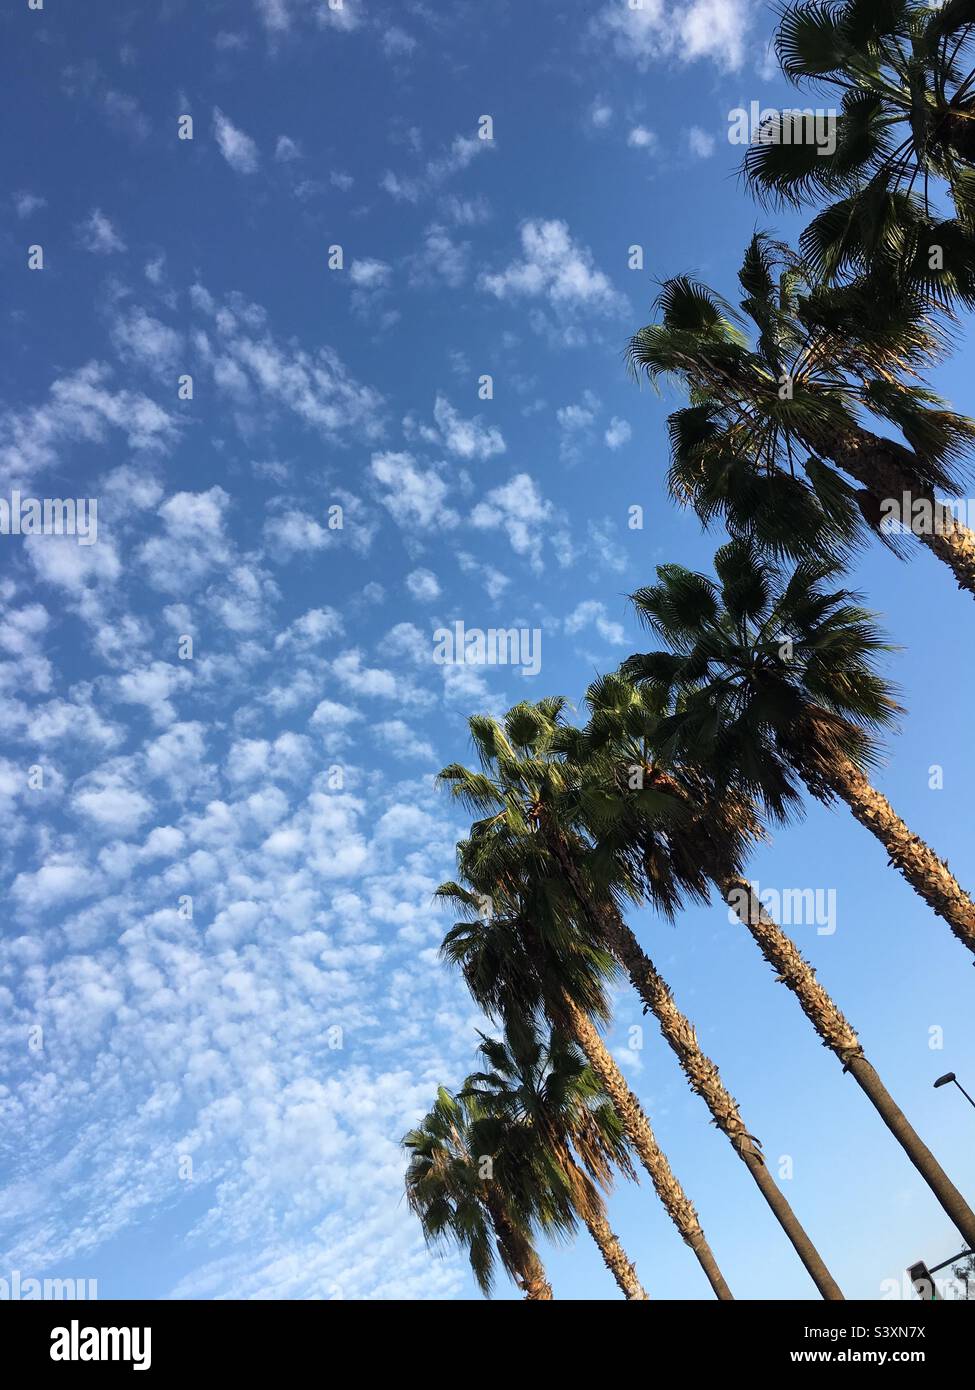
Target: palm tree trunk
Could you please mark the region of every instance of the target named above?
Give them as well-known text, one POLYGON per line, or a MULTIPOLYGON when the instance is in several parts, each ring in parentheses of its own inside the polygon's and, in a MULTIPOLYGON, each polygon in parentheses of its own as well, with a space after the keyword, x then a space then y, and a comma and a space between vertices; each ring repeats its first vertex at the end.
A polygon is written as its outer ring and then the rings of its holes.
POLYGON ((648 1296, 640 1283, 633 1265, 628 1259, 618 1239, 604 1216, 589 1215, 583 1217, 585 1223, 601 1253, 604 1262, 626 1298, 631 1301, 647 1301, 648 1296))
POLYGON ((622 919, 614 911, 606 916, 616 918, 606 935, 607 944, 624 966, 644 1003, 657 1019, 664 1037, 677 1056, 689 1084, 705 1101, 717 1125, 726 1135, 745 1164, 824 1299, 837 1302, 844 1297, 821 1257, 765 1165, 759 1143, 747 1130, 734 1099, 725 1087, 716 1064, 701 1051, 693 1026, 676 1006, 671 991, 622 919))
MULTIPOLYGON (((933 490, 919 482, 919 462, 911 451, 897 442, 860 428, 847 431, 814 430, 802 441, 814 452, 822 452, 840 468, 861 483, 878 505, 891 498, 900 504, 904 495, 929 503, 936 528, 914 533, 939 559, 950 567, 960 588, 975 594, 975 532, 958 522, 948 510, 935 501, 933 490)), ((909 525, 910 518, 901 518, 909 525)))
POLYGON ((606 1266, 626 1298, 632 1301, 647 1301, 648 1297, 637 1276, 635 1267, 629 1259, 608 1221, 603 1201, 594 1191, 565 1146, 561 1150, 560 1157, 566 1171, 577 1213, 584 1222, 599 1250, 606 1266))
POLYGON ((822 773, 836 794, 844 800, 857 820, 883 844, 890 861, 923 899, 945 920, 958 940, 975 955, 975 903, 959 884, 945 862, 919 837, 912 832, 881 793, 874 789, 869 780, 852 762, 845 761, 822 768, 822 773))
POLYGON ((563 997, 564 1020, 568 1030, 583 1052, 606 1094, 610 1097, 629 1139, 641 1161, 659 1198, 684 1240, 693 1251, 718 1299, 724 1301, 733 1301, 733 1296, 720 1270, 702 1229, 696 1210, 672 1170, 666 1156, 660 1148, 645 1113, 608 1050, 592 1020, 569 996, 563 997))
POLYGON ((830 1301, 842 1301, 844 1296, 794 1212, 767 1170, 758 1141, 747 1130, 736 1103, 722 1082, 717 1066, 700 1049, 693 1026, 677 1007, 670 990, 613 904, 594 903, 566 845, 556 835, 548 834, 548 844, 594 935, 605 943, 626 970, 633 985, 648 1010, 654 1014, 692 1089, 704 1099, 718 1128, 728 1137, 736 1153, 742 1159, 823 1298, 830 1301))
POLYGON ((544 1269, 538 1257, 533 1251, 526 1256, 521 1276, 522 1286, 525 1291, 525 1300, 530 1301, 549 1301, 553 1300, 552 1288, 545 1275, 544 1269))
POLYGON ((887 1091, 875 1069, 866 1058, 856 1033, 819 981, 793 941, 764 910, 750 883, 740 877, 727 875, 718 885, 726 901, 750 932, 766 959, 777 972, 777 978, 793 992, 825 1046, 834 1052, 867 1095, 941 1205, 971 1247, 975 1248, 975 1214, 887 1091))
POLYGON ((505 1262, 509 1269, 516 1271, 516 1283, 523 1289, 526 1301, 548 1301, 553 1299, 553 1293, 540 1260, 534 1250, 521 1236, 509 1220, 502 1203, 490 1189, 490 1184, 486 1184, 487 1188, 485 1199, 499 1246, 505 1256, 505 1262))

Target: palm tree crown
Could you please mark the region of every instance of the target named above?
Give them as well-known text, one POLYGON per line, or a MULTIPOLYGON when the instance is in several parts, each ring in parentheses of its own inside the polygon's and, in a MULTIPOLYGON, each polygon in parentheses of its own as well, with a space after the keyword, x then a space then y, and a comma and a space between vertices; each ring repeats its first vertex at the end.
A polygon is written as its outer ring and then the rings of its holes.
POLYGON ((406 1178, 407 1201, 420 1220, 427 1243, 453 1244, 466 1251, 476 1282, 486 1297, 492 1292, 498 1256, 507 1273, 533 1297, 551 1297, 533 1243, 534 1226, 565 1232, 571 1229, 573 1217, 565 1192, 551 1186, 550 1174, 539 1165, 539 1150, 535 1138, 525 1126, 504 1125, 480 1106, 474 1093, 463 1089, 457 1095, 440 1086, 434 1105, 418 1126, 401 1141, 409 1156, 406 1178))
MULTIPOLYGON (((705 524, 720 515, 733 535, 752 535, 776 556, 842 555, 870 530, 889 543, 897 543, 882 522, 891 499, 900 507, 904 493, 928 500, 935 511, 934 489, 950 492, 960 487, 958 464, 975 440, 975 422, 950 410, 923 382, 922 371, 939 359, 946 339, 919 299, 905 293, 884 299, 863 283, 831 288, 811 284, 798 258, 784 245, 758 233, 748 247, 738 279, 746 295, 740 307, 752 326, 708 287, 683 275, 664 282, 656 303, 660 318, 633 335, 627 351, 631 370, 654 381, 674 375, 687 386, 691 404, 671 415, 671 494, 694 505, 705 524), (885 418, 899 430, 908 445, 873 434, 865 425, 870 416, 885 418), (862 485, 855 490, 843 473, 862 485)), ((953 568, 959 583, 975 592, 975 536, 946 517, 940 530, 919 537, 953 568)))
POLYGON ((796 777, 821 801, 842 798, 858 821, 882 843, 891 862, 969 950, 975 953, 975 902, 937 853, 909 828, 865 774, 878 758, 877 733, 901 712, 890 687, 876 669, 877 655, 890 648, 854 592, 823 587, 839 573, 834 563, 807 559, 786 579, 749 541, 736 540, 721 548, 715 557, 716 581, 674 565, 658 567, 658 583, 632 595, 641 617, 667 641, 669 650, 633 656, 624 663, 625 675, 648 686, 671 711, 660 723, 669 756, 702 760, 716 778, 762 799, 771 814, 782 818, 797 800, 796 777))
POLYGON ((461 1095, 475 1100, 481 1113, 497 1121, 503 1134, 522 1133, 522 1158, 528 1160, 536 1173, 543 1174, 555 1197, 565 1199, 583 1218, 603 1215, 603 1204, 598 1190, 608 1191, 612 1186, 614 1166, 635 1180, 628 1144, 619 1118, 579 1049, 556 1031, 543 1043, 540 1037, 493 1039, 481 1034, 480 1054, 487 1069, 470 1075, 461 1095))
POLYGON ((870 616, 851 591, 824 587, 840 571, 827 561, 802 561, 787 579, 746 540, 734 540, 715 555, 716 580, 672 564, 657 568, 658 583, 638 590, 632 597, 640 617, 667 642, 669 650, 631 657, 623 665, 624 675, 648 687, 674 711, 661 720, 660 735, 672 755, 702 760, 721 779, 732 779, 749 795, 757 795, 774 815, 783 817, 798 798, 795 772, 826 800, 833 795, 823 773, 840 757, 865 767, 877 761, 874 733, 900 712, 889 687, 875 669, 875 656, 889 648, 870 616))
POLYGON ((835 148, 830 154, 810 142, 785 142, 771 128, 746 156, 745 173, 759 192, 798 203, 820 194, 835 195, 857 190, 870 183, 882 191, 911 190, 920 182, 926 193, 931 175, 948 183, 960 221, 975 225, 975 71, 967 70, 974 38, 971 0, 950 0, 938 7, 912 0, 798 0, 782 7, 775 48, 784 74, 798 85, 811 85, 840 96, 835 148))

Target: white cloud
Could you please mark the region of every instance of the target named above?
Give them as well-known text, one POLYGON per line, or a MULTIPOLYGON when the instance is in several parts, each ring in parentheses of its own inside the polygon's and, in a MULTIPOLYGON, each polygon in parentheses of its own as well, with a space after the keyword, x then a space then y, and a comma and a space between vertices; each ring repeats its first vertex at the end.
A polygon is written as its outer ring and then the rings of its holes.
POLYGON ((355 694, 368 697, 395 698, 397 691, 397 679, 392 672, 379 668, 370 668, 363 665, 362 653, 357 648, 343 653, 332 663, 332 670, 341 685, 355 694))
POLYGON ((639 124, 631 129, 626 142, 630 147, 651 150, 657 149, 658 139, 655 132, 639 124))
POLYGON ((376 836, 377 840, 395 841, 405 839, 413 839, 421 843, 430 830, 431 822, 427 813, 414 805, 396 804, 384 813, 377 826, 376 836))
POLYGON ((232 563, 221 577, 207 589, 204 600, 212 615, 234 633, 245 634, 266 631, 271 623, 269 608, 280 598, 280 591, 268 572, 257 564, 256 557, 243 555, 237 563, 232 563))
POLYGON ((112 834, 127 835, 136 831, 152 812, 152 802, 139 790, 128 783, 123 775, 108 770, 92 774, 77 784, 71 799, 74 811, 99 830, 112 834))
POLYGON ((314 728, 326 732, 332 732, 345 729, 354 722, 361 720, 362 715, 353 708, 331 700, 322 700, 316 707, 309 721, 314 728))
POLYGON ((506 452, 506 446, 502 433, 497 426, 484 424, 480 416, 465 419, 442 394, 438 394, 435 401, 434 410, 435 429, 425 426, 417 427, 409 415, 404 421, 404 428, 408 438, 415 431, 427 442, 442 447, 458 458, 481 461, 506 452))
POLYGON ((735 71, 741 67, 746 52, 746 38, 752 18, 749 0, 691 0, 687 3, 668 3, 664 0, 643 0, 639 7, 632 7, 624 0, 612 0, 594 22, 598 31, 609 34, 617 52, 644 67, 657 60, 675 58, 687 63, 700 58, 711 58, 721 69, 735 71))
POLYGON ((210 543, 222 533, 224 516, 230 500, 228 494, 217 484, 205 492, 195 493, 184 491, 175 493, 159 508, 159 512, 169 529, 182 535, 185 540, 210 543))
POLYGON ((579 604, 572 613, 564 619, 564 629, 567 634, 572 635, 592 626, 604 640, 613 645, 624 645, 626 640, 623 628, 621 624, 608 618, 605 604, 596 600, 588 600, 579 604))
POLYGON ((342 653, 332 662, 331 671, 340 685, 354 695, 370 698, 393 699, 400 704, 430 705, 433 701, 433 697, 407 680, 387 669, 364 666, 362 652, 358 649, 352 649, 342 653))
POLYGON ((116 547, 102 534, 95 545, 81 546, 74 537, 50 535, 24 537, 24 546, 30 563, 39 579, 71 592, 78 594, 92 586, 114 583, 123 571, 116 547))
POLYGON ((125 251, 126 246, 108 217, 96 208, 91 213, 86 221, 78 226, 77 230, 80 243, 85 250, 95 254, 106 255, 125 251))
POLYGON ((599 520, 590 520, 587 527, 589 541, 587 549, 589 553, 599 566, 615 573, 622 573, 626 570, 628 561, 626 553, 619 543, 619 524, 607 516, 599 520))
POLYGON ((11 890, 14 897, 20 904, 34 910, 40 911, 91 895, 99 890, 98 875, 93 875, 91 867, 67 856, 54 856, 35 872, 21 872, 15 878, 11 890))
POLYGON ((102 443, 112 427, 122 432, 132 450, 162 450, 178 435, 176 421, 161 407, 141 393, 128 390, 111 391, 109 384, 111 373, 106 365, 93 362, 53 381, 47 402, 27 410, 6 412, 0 419, 0 462, 9 486, 28 486, 35 473, 59 463, 62 446, 79 442, 102 443))
POLYGON ((629 422, 619 417, 613 416, 606 430, 604 438, 606 444, 611 450, 615 450, 626 444, 632 438, 632 429, 629 422))
POLYGON ((480 579, 487 594, 493 600, 497 599, 511 583, 510 579, 490 564, 483 564, 468 552, 460 551, 457 555, 458 564, 463 572, 475 575, 480 579))
POLYGON ((430 743, 423 739, 402 720, 396 719, 379 723, 374 730, 379 742, 397 758, 430 761, 435 760, 435 753, 430 743))
POLYGON ((283 33, 290 29, 293 23, 314 20, 320 27, 349 32, 359 27, 361 21, 359 0, 340 0, 336 6, 325 0, 255 0, 255 6, 266 28, 272 33, 283 33))
POLYGON ((454 225, 467 227, 481 225, 490 220, 492 214, 490 204, 485 196, 480 193, 470 197, 461 197, 455 194, 448 194, 441 197, 438 206, 443 216, 454 225))
POLYGON ((370 466, 371 476, 380 487, 382 503, 405 530, 414 527, 424 530, 454 527, 458 519, 455 512, 444 505, 450 488, 436 471, 419 467, 413 455, 406 452, 386 452, 373 455, 370 466))
POLYGON ((361 22, 361 0, 342 0, 340 6, 315 0, 315 17, 321 27, 329 27, 344 32, 350 32, 358 28, 361 22))
MULTIPOLYGON (((288 731, 278 736, 273 742, 266 739, 243 739, 234 741, 227 755, 225 770, 229 780, 234 783, 271 779, 300 780, 316 754, 308 737, 288 731)), ((328 727, 324 719, 320 722, 322 727, 328 727)))
POLYGON ((275 149, 275 160, 282 163, 289 163, 301 159, 301 149, 297 142, 290 137, 282 134, 277 141, 275 149))
POLYGON ((171 697, 191 684, 191 676, 184 666, 177 666, 157 659, 148 666, 130 671, 118 677, 115 686, 116 698, 125 703, 143 706, 157 725, 169 725, 176 717, 176 710, 171 701, 171 697))
POLYGON ((391 266, 386 262, 376 259, 365 258, 353 260, 349 268, 349 277, 355 286, 365 289, 373 289, 386 286, 391 278, 391 266))
POLYGON ((593 103, 590 109, 589 116, 591 124, 598 129, 603 129, 609 126, 613 119, 613 108, 604 101, 597 99, 593 103))
POLYGON ((522 225, 520 234, 522 257, 498 272, 481 274, 480 283, 482 289, 502 300, 515 299, 543 300, 560 315, 583 310, 602 315, 623 313, 627 301, 614 287, 606 274, 595 266, 591 251, 573 240, 567 224, 560 220, 529 220, 522 225))
POLYGON ((214 108, 213 117, 214 135, 221 153, 226 161, 237 173, 252 174, 256 172, 259 166, 259 154, 255 141, 241 130, 234 126, 231 120, 218 108, 214 108))
POLYGON ((384 54, 391 59, 398 59, 407 57, 413 53, 417 46, 416 39, 397 26, 393 25, 384 31, 381 42, 384 54))
POLYGON ((426 602, 431 602, 437 599, 441 593, 440 585, 435 575, 429 570, 420 568, 410 572, 406 578, 406 585, 412 596, 419 601, 426 602))
POLYGON ((331 637, 341 635, 344 629, 343 620, 338 611, 330 607, 309 610, 300 617, 292 622, 286 630, 276 636, 274 643, 275 649, 289 648, 304 651, 312 650, 331 637))
POLYGON ((224 517, 230 502, 229 496, 218 484, 201 493, 180 492, 172 495, 157 510, 163 525, 163 534, 150 537, 138 550, 138 558, 148 571, 149 583, 163 592, 179 594, 192 590, 215 567, 230 562, 231 550, 224 533, 224 517))
POLYGON ((296 508, 289 508, 267 519, 263 528, 265 541, 271 552, 273 558, 288 559, 297 554, 306 554, 323 549, 334 543, 335 535, 314 517, 296 508))
POLYGON ((581 460, 594 439, 593 428, 601 403, 590 390, 583 393, 582 401, 557 409, 556 416, 560 432, 560 458, 567 463, 576 463, 581 460))
POLYGON ((488 492, 472 511, 470 519, 474 527, 482 530, 503 529, 516 553, 526 557, 536 572, 542 569, 543 530, 553 521, 554 507, 541 494, 537 484, 530 475, 523 473, 514 476, 505 484, 488 492))
POLYGON ((134 307, 116 318, 112 326, 112 337, 116 350, 122 358, 131 357, 159 372, 171 370, 176 362, 182 347, 182 338, 180 334, 149 314, 142 308, 134 307))
POLYGON ((709 158, 714 152, 716 144, 715 137, 698 126, 692 126, 688 131, 688 142, 691 152, 699 158, 709 158))
MULTIPOLYGON (((471 251, 470 242, 456 242, 445 227, 438 223, 433 223, 424 232, 423 249, 409 258, 410 284, 419 287, 442 282, 450 288, 459 288, 467 279, 471 251)), ((455 201, 452 208, 456 220, 465 216, 465 208, 470 207, 473 216, 473 206, 455 201)))
POLYGON ((17 217, 22 220, 27 218, 47 205, 47 199, 27 191, 19 191, 12 194, 17 217))
POLYGON ((435 158, 428 160, 418 173, 401 175, 388 169, 380 180, 380 187, 396 200, 416 203, 425 195, 435 191, 456 174, 463 171, 479 156, 494 149, 495 141, 469 135, 457 134, 448 148, 435 158))
POLYGON ((212 773, 206 762, 207 743, 205 726, 199 721, 185 721, 175 724, 145 746, 143 753, 143 764, 147 777, 165 782, 173 795, 183 797, 193 790, 212 782, 212 773))
POLYGON ((278 405, 327 438, 338 438, 348 431, 356 431, 372 441, 383 434, 383 397, 376 391, 355 381, 334 350, 324 345, 313 352, 277 342, 268 329, 265 310, 234 293, 219 305, 200 284, 190 291, 194 307, 211 321, 214 337, 202 332, 196 335, 195 346, 211 370, 218 387, 232 399, 251 431, 268 424, 269 405, 278 405))

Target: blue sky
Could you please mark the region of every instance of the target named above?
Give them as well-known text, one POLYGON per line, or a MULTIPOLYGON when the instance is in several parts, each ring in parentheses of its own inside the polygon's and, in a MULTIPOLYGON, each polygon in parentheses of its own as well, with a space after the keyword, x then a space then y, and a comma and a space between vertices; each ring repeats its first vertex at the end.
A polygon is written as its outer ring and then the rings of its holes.
MULTIPOLYGON (((133 7, 8 6, 3 17, 3 313, 8 347, 0 367, 0 495, 97 497, 99 538, 0 536, 0 866, 6 910, 0 942, 0 1272, 98 1278, 101 1297, 473 1297, 463 1261, 429 1254, 402 1199, 400 1137, 444 1083, 455 1085, 472 1066, 478 1013, 436 954, 447 921, 430 901, 465 827, 431 779, 441 764, 468 756, 465 715, 556 692, 578 701, 591 677, 641 645, 624 597, 666 559, 706 568, 717 542, 666 498, 666 415, 679 398, 637 389, 622 370, 626 336, 647 319, 657 277, 694 269, 731 296, 742 248, 756 225, 794 233, 802 223, 757 210, 737 180, 728 111, 791 100, 767 56, 770 14, 747 0, 618 3, 250 0, 133 7), (542 630, 542 671, 433 663, 435 629, 455 622, 542 630)), ((823 1048, 743 934, 717 906, 666 925, 643 913, 634 922, 773 1161, 793 1158, 787 1192, 848 1296, 874 1297, 915 1258, 946 1259, 960 1241, 862 1096, 823 1048)), ((957 1092, 930 1087, 946 1069, 974 1081, 969 960, 841 807, 782 833, 754 862, 761 886, 836 889, 837 931, 794 930, 896 1096, 959 1185, 975 1186, 971 1114, 957 1092)), ((933 559, 868 553, 855 574, 902 649, 890 661, 909 713, 879 783, 906 817, 971 882, 970 605, 933 559)), ((739 1163, 650 1027, 634 1048, 639 1006, 621 990, 612 1040, 738 1296, 809 1297, 813 1289, 739 1163)), ((706 1297, 698 1267, 645 1187, 615 1193, 610 1215, 653 1297, 706 1297)), ((616 1297, 596 1253, 584 1242, 544 1254, 558 1297, 616 1297)), ((971 380, 958 356, 937 381, 958 408, 972 410, 971 380)))

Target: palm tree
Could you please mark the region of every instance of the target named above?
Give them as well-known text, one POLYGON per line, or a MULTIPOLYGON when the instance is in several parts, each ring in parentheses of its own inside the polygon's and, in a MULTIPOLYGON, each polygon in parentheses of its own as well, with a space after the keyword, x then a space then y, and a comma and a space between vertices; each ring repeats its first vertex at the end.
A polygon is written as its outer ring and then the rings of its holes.
MULTIPOLYGON (((700 723, 681 724, 682 711, 672 718, 661 718, 659 705, 672 694, 648 677, 649 690, 637 690, 624 679, 610 676, 592 686, 586 698, 593 713, 589 727, 562 740, 567 751, 598 791, 599 818, 593 826, 610 856, 619 856, 621 848, 641 863, 644 888, 651 901, 670 917, 688 896, 707 901, 709 880, 751 935, 777 976, 792 992, 821 1039, 861 1087, 951 1219, 971 1244, 975 1215, 887 1091, 853 1029, 792 940, 765 911, 752 885, 742 876, 741 850, 761 836, 761 828, 746 792, 739 792, 734 783, 742 780, 722 753, 715 752, 715 776, 707 779, 681 756, 707 718, 699 709, 700 723), (686 807, 684 817, 672 817, 669 824, 656 825, 640 806, 648 791, 670 795, 686 807), (736 821, 737 829, 729 835, 725 828, 736 821)), ((706 759, 712 747, 706 733, 696 751, 706 759)), ((656 659, 633 658, 627 665, 643 670, 656 659)), ((720 744, 719 715, 711 724, 716 746, 720 744)), ((767 717, 775 718, 772 700, 763 705, 767 717)))
MULTIPOLYGON (((759 1143, 748 1130, 714 1063, 700 1049, 693 1026, 677 1007, 670 990, 624 920, 606 884, 595 884, 583 870, 587 848, 568 816, 574 793, 572 765, 559 756, 557 738, 565 702, 557 698, 513 707, 502 723, 483 715, 468 721, 483 772, 477 773, 457 764, 444 768, 439 777, 471 810, 484 814, 480 831, 527 841, 534 856, 550 861, 549 877, 560 877, 571 891, 579 919, 594 944, 607 947, 621 963, 648 1009, 654 1014, 691 1087, 705 1100, 714 1120, 742 1159, 823 1297, 838 1301, 843 1295, 764 1163, 759 1143)), ((663 796, 660 804, 670 806, 674 798, 663 796)))
POLYGON ((493 1286, 497 1257, 528 1300, 552 1300, 552 1291, 532 1241, 532 1223, 538 1216, 539 1194, 532 1174, 513 1153, 506 1164, 497 1160, 498 1126, 480 1116, 475 1102, 452 1094, 442 1086, 429 1113, 402 1141, 410 1156, 406 1177, 407 1202, 419 1218, 427 1243, 451 1243, 467 1251, 476 1283, 487 1298, 493 1286), (504 1169, 503 1181, 495 1171, 498 1165, 504 1169))
POLYGON ((647 1117, 601 1037, 594 1020, 607 1021, 610 1012, 604 985, 619 971, 615 960, 576 929, 560 886, 537 862, 525 867, 520 843, 494 835, 461 842, 457 857, 467 888, 451 881, 437 889, 437 896, 458 906, 466 915, 445 936, 441 954, 460 967, 472 996, 490 1018, 501 1020, 508 1034, 530 1039, 539 1020, 544 1019, 574 1040, 615 1109, 628 1140, 643 1165, 664 1208, 694 1254, 719 1300, 733 1297, 713 1255, 696 1212, 657 1141, 647 1117))
POLYGON ((499 1040, 481 1036, 480 1052, 488 1069, 468 1077, 463 1094, 475 1098, 482 1112, 496 1120, 504 1131, 524 1130, 537 1149, 530 1159, 556 1192, 563 1190, 574 1212, 589 1230, 607 1268, 628 1300, 646 1300, 647 1296, 619 1240, 611 1228, 600 1190, 611 1190, 614 1163, 634 1179, 626 1138, 618 1115, 579 1050, 555 1032, 544 1045, 537 1037, 499 1040))
POLYGON ((745 539, 736 539, 720 549, 715 556, 716 581, 671 564, 657 568, 658 583, 632 595, 639 617, 668 643, 668 651, 630 657, 621 668, 628 678, 649 685, 659 703, 678 702, 677 711, 662 722, 663 736, 681 757, 710 766, 719 777, 730 777, 747 795, 756 795, 780 819, 798 802, 797 779, 821 802, 842 798, 860 823, 879 839, 893 865, 970 950, 975 954, 975 904, 934 851, 911 831, 869 779, 866 771, 879 760, 875 734, 901 712, 875 666, 875 654, 888 649, 859 595, 844 589, 829 591, 823 585, 839 576, 839 566, 826 561, 801 561, 788 580, 745 539))
POLYGON ((975 233, 954 219, 935 220, 926 201, 910 190, 890 189, 882 179, 875 179, 863 188, 823 208, 800 235, 798 243, 804 265, 815 281, 826 283, 860 281, 866 294, 877 304, 894 303, 904 295, 955 320, 955 306, 975 307, 975 233))
POLYGON ((870 530, 893 545, 900 530, 911 531, 952 571, 960 587, 975 594, 975 536, 935 495, 958 490, 955 463, 975 439, 975 422, 952 411, 920 381, 919 373, 944 351, 945 336, 928 315, 922 300, 905 292, 884 297, 864 283, 832 288, 812 284, 799 259, 785 246, 759 233, 748 246, 739 279, 746 296, 741 307, 755 328, 752 346, 742 319, 709 288, 684 276, 666 280, 656 302, 661 321, 640 329, 626 351, 632 372, 656 381, 667 374, 679 377, 688 388, 692 404, 670 416, 672 495, 693 502, 705 523, 722 514, 733 535, 752 534, 775 554, 795 557, 812 552, 839 557, 870 530), (910 447, 874 433, 863 424, 863 411, 889 420, 900 430, 910 447), (842 474, 860 484, 858 492, 842 474))
POLYGON ((939 6, 905 0, 794 0, 782 8, 775 48, 784 74, 793 82, 835 92, 841 101, 832 154, 811 143, 781 140, 781 121, 772 119, 745 159, 745 172, 757 191, 799 204, 817 195, 859 191, 868 184, 895 191, 913 189, 920 179, 926 194, 930 177, 947 182, 961 222, 975 226, 975 69, 966 71, 975 35, 975 21, 970 0, 950 0, 939 6))

